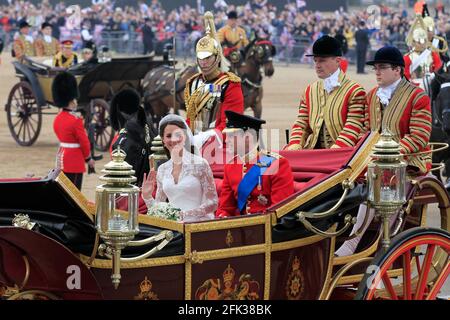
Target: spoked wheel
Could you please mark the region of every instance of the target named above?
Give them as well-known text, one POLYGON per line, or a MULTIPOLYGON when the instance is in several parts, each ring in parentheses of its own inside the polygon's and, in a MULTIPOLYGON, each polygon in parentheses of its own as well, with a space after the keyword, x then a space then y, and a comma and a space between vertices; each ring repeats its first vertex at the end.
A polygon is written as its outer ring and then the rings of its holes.
POLYGON ((450 263, 449 259, 450 249, 450 233, 442 229, 426 228, 414 228, 396 236, 387 252, 382 251, 376 256, 367 270, 359 286, 356 299, 372 300, 377 299, 408 300, 431 300, 436 298, 450 274, 450 263), (400 265, 403 273, 396 275, 392 273, 392 269, 397 269, 400 265))
POLYGON ((38 137, 41 129, 42 121, 42 114, 41 107, 37 104, 37 100, 30 84, 25 81, 21 81, 13 87, 9 95, 6 107, 8 126, 15 141, 22 146, 30 146, 34 144, 38 137))
POLYGON ((96 99, 93 101, 94 105, 94 114, 92 120, 95 126, 94 137, 96 150, 103 152, 108 151, 114 136, 115 132, 110 123, 109 110, 109 104, 104 100, 100 99, 96 99))

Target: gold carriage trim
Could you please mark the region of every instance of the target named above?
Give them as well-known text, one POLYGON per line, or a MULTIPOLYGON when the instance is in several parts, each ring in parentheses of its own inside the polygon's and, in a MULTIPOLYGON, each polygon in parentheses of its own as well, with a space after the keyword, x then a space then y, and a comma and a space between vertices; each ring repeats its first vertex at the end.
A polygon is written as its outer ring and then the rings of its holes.
MULTIPOLYGON (((141 261, 129 262, 121 262, 121 269, 130 269, 143 268, 163 266, 176 265, 183 264, 187 261, 184 256, 172 256, 168 257, 152 258, 145 259, 141 261)), ((112 260, 104 259, 94 259, 91 264, 91 268, 106 269, 112 269, 112 260)), ((78 256, 83 263, 87 265, 87 263, 90 259, 90 257, 80 254, 78 256)))
POLYGON ((157 294, 151 291, 152 287, 152 283, 145 275, 145 279, 141 282, 139 288, 140 288, 140 292, 136 297, 135 295, 134 300, 159 300, 157 294))
POLYGON ((65 174, 61 171, 58 175, 55 180, 58 184, 60 186, 66 191, 90 220, 94 222, 95 209, 95 205, 89 203, 88 199, 84 196, 78 188, 69 180, 65 174))
POLYGON ((286 296, 289 300, 299 300, 303 293, 304 289, 304 277, 301 271, 300 260, 296 255, 291 267, 291 271, 288 277, 285 290, 286 296))
POLYGON ((237 280, 236 277, 236 273, 229 263, 222 275, 222 282, 220 278, 214 278, 208 279, 196 290, 195 297, 196 300, 256 300, 260 298, 259 289, 260 291, 260 285, 257 281, 253 280, 251 274, 241 274, 237 280))

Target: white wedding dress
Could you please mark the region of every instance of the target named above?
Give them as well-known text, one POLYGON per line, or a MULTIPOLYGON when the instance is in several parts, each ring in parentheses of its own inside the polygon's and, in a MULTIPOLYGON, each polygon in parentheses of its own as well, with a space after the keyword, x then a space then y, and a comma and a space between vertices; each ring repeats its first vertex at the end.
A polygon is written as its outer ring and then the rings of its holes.
POLYGON ((174 207, 181 209, 182 220, 185 222, 214 219, 216 210, 218 205, 218 198, 215 186, 213 175, 209 165, 205 159, 184 150, 182 160, 182 168, 178 179, 178 183, 175 183, 172 173, 173 169, 173 161, 170 159, 159 167, 157 173, 157 189, 155 199, 144 199, 148 208, 158 202, 164 202, 168 199, 169 203, 174 207))

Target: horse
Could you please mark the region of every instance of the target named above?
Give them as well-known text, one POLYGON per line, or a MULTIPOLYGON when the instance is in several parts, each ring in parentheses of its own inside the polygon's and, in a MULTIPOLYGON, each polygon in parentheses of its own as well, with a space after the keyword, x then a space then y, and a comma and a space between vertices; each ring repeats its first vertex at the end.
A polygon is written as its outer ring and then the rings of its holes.
POLYGON ((163 117, 168 114, 172 108, 177 115, 179 109, 185 109, 184 96, 184 89, 189 78, 198 72, 197 66, 193 65, 189 65, 181 70, 177 70, 167 65, 163 65, 153 69, 145 75, 142 86, 143 90, 143 94, 144 108, 147 113, 152 116, 153 123, 157 125, 162 118, 163 117))
POLYGON ((120 146, 121 149, 125 151, 126 155, 125 161, 130 164, 135 172, 135 175, 137 179, 136 183, 137 187, 142 185, 144 173, 150 172, 149 157, 152 153, 151 148, 151 143, 157 135, 157 133, 153 125, 152 118, 147 116, 143 108, 139 106, 139 111, 126 121, 124 126, 124 130, 121 130, 117 139, 111 149, 115 149, 120 146))
MULTIPOLYGON (((432 119, 432 130, 430 140, 430 142, 439 142, 450 143, 450 66, 450 62, 442 66, 435 74, 435 76, 430 85, 431 89, 432 119)), ((450 175, 450 150, 446 148, 443 152, 433 153, 432 158, 432 163, 445 163, 445 174, 448 178, 450 175)), ((450 187, 450 182, 447 182, 445 186, 450 187)))
MULTIPOLYGON (((185 110, 184 91, 187 80, 198 72, 197 66, 188 66, 181 70, 175 70, 171 67, 167 66, 161 66, 149 72, 144 78, 143 82, 144 102, 145 110, 152 115, 155 123, 156 123, 173 108, 174 114, 179 114, 179 110, 185 110)), ((248 44, 243 51, 243 57, 241 65, 235 65, 233 69, 242 80, 242 86, 244 98, 244 107, 253 109, 255 117, 261 118, 262 110, 262 98, 263 94, 261 68, 263 71, 264 75, 269 77, 274 74, 273 57, 277 53, 274 45, 268 40, 257 38, 248 44)))

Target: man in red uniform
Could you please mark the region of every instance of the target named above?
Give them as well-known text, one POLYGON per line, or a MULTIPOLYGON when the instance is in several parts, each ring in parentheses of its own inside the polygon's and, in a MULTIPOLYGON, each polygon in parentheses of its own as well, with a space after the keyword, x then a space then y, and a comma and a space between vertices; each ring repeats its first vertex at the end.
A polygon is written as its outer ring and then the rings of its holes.
POLYGON ((288 161, 277 154, 258 150, 258 143, 259 129, 265 121, 249 116, 236 113, 232 111, 226 111, 227 127, 224 131, 227 151, 233 152, 236 156, 224 166, 224 174, 219 201, 219 206, 216 213, 216 217, 224 217, 248 214, 261 213, 273 205, 283 200, 294 193, 293 175, 288 161))
POLYGON ((346 147, 352 147, 356 145, 360 137, 363 127, 365 103, 365 90, 358 84, 349 78, 340 68, 342 50, 340 42, 332 37, 325 35, 317 40, 313 46, 313 53, 316 73, 319 79, 306 87, 301 99, 297 118, 292 127, 289 143, 286 149, 290 150, 311 149, 324 149, 346 147))
MULTIPOLYGON (((367 105, 365 127, 373 131, 388 130, 399 144, 403 154, 417 153, 428 150, 428 145, 431 133, 431 114, 430 99, 423 90, 407 81, 403 76, 405 66, 402 54, 396 47, 386 46, 377 51, 373 60, 366 63, 373 67, 378 85, 367 94, 367 105)), ((409 170, 415 173, 426 174, 431 168, 431 158, 429 153, 420 155, 405 157, 409 170)), ((335 252, 336 256, 346 256, 354 253, 365 230, 364 228, 360 235, 344 242, 342 246, 335 252)), ((351 235, 361 228, 367 211, 366 205, 361 205, 357 217, 357 221, 353 228, 351 235)), ((368 215, 366 229, 374 215, 374 210, 370 209, 368 215)), ((391 225, 396 220, 392 218, 391 225)))
POLYGON ((53 125, 54 131, 60 143, 60 147, 57 156, 56 165, 74 184, 77 188, 81 190, 83 174, 86 170, 85 162, 89 167, 93 168, 95 163, 91 156, 91 152, 90 143, 82 119, 75 112, 77 105, 77 99, 79 95, 77 83, 74 76, 66 72, 62 72, 53 79, 52 92, 54 102, 61 110, 55 119, 53 125))
MULTIPOLYGON (((405 78, 418 85, 422 85, 422 82, 428 77, 430 78, 425 81, 428 83, 435 77, 433 73, 440 69, 442 65, 442 61, 439 55, 439 53, 434 51, 428 37, 425 24, 422 18, 422 16, 418 15, 415 20, 408 34, 406 41, 407 45, 411 48, 410 52, 404 55, 405 70, 404 72, 405 78)), ((429 85, 423 87, 425 88, 429 85)))
POLYGON ((201 143, 194 142, 200 146, 204 140, 212 134, 210 129, 215 129, 220 132, 225 128, 225 110, 231 110, 242 114, 244 111, 244 100, 242 91, 240 78, 236 75, 230 72, 224 72, 222 69, 226 68, 226 63, 222 53, 220 42, 216 39, 213 15, 209 11, 205 15, 205 23, 206 35, 198 41, 196 48, 197 62, 201 72, 190 78, 187 82, 185 90, 185 99, 187 114, 187 121, 191 129, 197 137, 193 138, 201 143), (210 132, 204 133, 209 130, 210 132))

